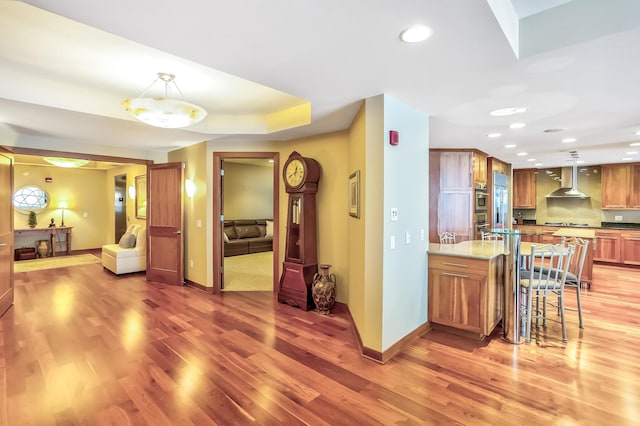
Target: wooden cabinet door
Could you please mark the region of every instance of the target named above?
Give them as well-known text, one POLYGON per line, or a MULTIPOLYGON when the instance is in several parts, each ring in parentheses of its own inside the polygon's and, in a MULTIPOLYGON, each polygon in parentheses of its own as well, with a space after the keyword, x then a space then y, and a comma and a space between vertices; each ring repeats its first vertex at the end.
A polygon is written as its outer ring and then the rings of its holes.
POLYGON ((473 178, 474 182, 485 183, 487 182, 487 157, 477 153, 473 153, 473 178))
POLYGON ((626 208, 630 205, 631 179, 631 166, 627 165, 601 165, 601 172, 602 208, 608 208, 612 209, 621 208, 626 208))
POLYGON ((629 232, 623 231, 625 232, 621 232, 621 247, 622 263, 632 265, 640 265, 640 231, 632 232, 634 231, 629 232))
POLYGON ((456 242, 464 241, 473 239, 473 214, 474 210, 473 195, 473 191, 462 191, 458 192, 440 192, 438 209, 439 213, 438 218, 438 234, 445 232, 454 232, 456 235, 456 242))
POLYGON ((595 245, 594 260, 597 261, 615 263, 620 263, 621 258, 620 241, 620 231, 600 231, 596 231, 595 240, 595 245))
POLYGON ((429 269, 429 297, 431 309, 430 315, 432 322, 482 334, 484 329, 482 308, 485 304, 483 300, 483 289, 485 285, 486 275, 471 271, 463 273, 456 271, 450 271, 438 269, 429 269))
POLYGON ((472 172, 473 168, 472 159, 473 154, 470 152, 459 152, 442 152, 440 155, 440 187, 442 191, 461 190, 473 190, 473 177, 472 172))
POLYGON ((640 165, 633 165, 631 169, 631 174, 632 188, 630 196, 630 207, 636 209, 640 209, 640 165))
POLYGON ((536 198, 536 191, 537 187, 536 182, 537 170, 513 170, 513 200, 514 198, 513 208, 526 209, 534 209, 537 207, 536 198))

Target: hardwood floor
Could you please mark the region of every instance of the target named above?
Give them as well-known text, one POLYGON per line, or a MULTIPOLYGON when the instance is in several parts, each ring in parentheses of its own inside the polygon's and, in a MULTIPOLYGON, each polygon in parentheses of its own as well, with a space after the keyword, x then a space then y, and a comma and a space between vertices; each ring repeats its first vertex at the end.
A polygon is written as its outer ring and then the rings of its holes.
MULTIPOLYGON (((192 288, 146 283, 143 273, 118 278, 97 264, 16 274, 15 306, 0 320, 0 425, 64 425, 87 424, 137 425, 276 424, 344 425, 399 424, 476 424, 499 425, 538 424, 636 425, 640 418, 640 328, 640 270, 595 265, 593 286, 583 297, 585 329, 578 329, 577 312, 568 312, 568 344, 563 345, 557 323, 535 336, 531 344, 511 345, 496 336, 482 343, 436 331, 425 334, 383 366, 361 357, 345 312, 324 316, 276 303, 274 293, 240 292, 211 295, 192 288)), ((568 303, 575 305, 575 297, 567 296, 568 303)))

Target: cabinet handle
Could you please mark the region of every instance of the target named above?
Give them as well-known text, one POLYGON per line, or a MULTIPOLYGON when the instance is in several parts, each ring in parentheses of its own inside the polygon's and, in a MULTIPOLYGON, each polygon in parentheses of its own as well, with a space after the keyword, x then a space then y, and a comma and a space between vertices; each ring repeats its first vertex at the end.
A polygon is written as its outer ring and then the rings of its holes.
POLYGON ((468 275, 452 273, 447 272, 443 272, 443 275, 448 276, 458 277, 463 278, 468 278, 468 275))
POLYGON ((0 248, 3 247, 7 246, 7 244, 5 243, 0 243, 0 248))
POLYGON ((608 205, 605 207, 610 208, 626 208, 626 205, 608 205))
POLYGON ((622 237, 626 240, 636 241, 640 241, 640 238, 636 238, 622 237))
POLYGON ((444 265, 453 266, 462 267, 467 268, 468 266, 469 265, 456 263, 447 262, 443 262, 444 265))

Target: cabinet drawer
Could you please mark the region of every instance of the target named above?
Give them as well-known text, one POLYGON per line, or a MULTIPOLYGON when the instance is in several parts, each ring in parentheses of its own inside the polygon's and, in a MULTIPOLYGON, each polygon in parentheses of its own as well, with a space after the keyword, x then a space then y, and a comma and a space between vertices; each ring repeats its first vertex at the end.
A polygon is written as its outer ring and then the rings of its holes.
POLYGON ((467 257, 450 256, 434 254, 429 256, 429 268, 441 269, 444 270, 464 273, 470 270, 481 272, 486 275, 487 274, 489 265, 488 260, 467 258, 467 257))

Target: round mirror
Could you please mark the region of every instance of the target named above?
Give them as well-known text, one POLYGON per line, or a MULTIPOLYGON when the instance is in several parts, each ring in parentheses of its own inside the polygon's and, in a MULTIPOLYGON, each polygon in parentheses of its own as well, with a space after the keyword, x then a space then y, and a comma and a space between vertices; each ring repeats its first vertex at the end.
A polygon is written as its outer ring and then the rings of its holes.
POLYGON ((49 203, 49 194, 43 189, 34 185, 27 185, 17 189, 13 195, 13 204, 15 209, 19 212, 27 214, 31 211, 33 211, 37 213, 45 209, 49 203))

